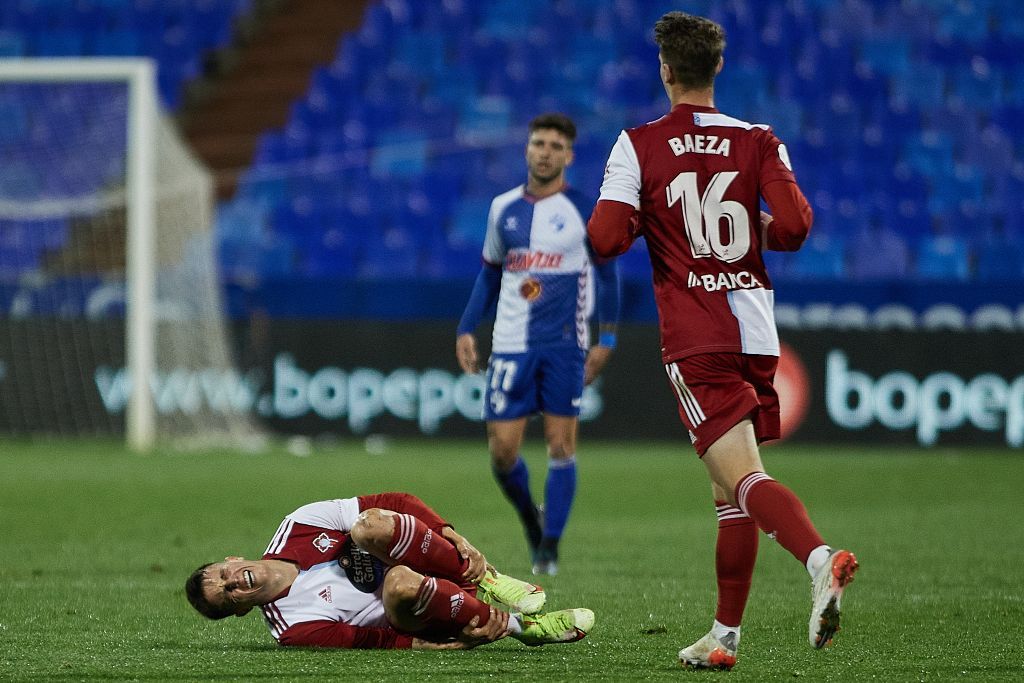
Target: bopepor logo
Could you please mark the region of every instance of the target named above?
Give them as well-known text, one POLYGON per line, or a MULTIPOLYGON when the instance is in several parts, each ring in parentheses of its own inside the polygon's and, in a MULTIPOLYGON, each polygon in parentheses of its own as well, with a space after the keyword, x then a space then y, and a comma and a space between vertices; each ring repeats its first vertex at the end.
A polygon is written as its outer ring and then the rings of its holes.
MULTIPOLYGON (((455 374, 441 369, 398 368, 387 373, 372 367, 341 368, 329 366, 307 369, 300 367, 289 353, 275 355, 269 388, 264 373, 251 371, 243 375, 231 370, 198 369, 192 370, 177 368, 165 373, 153 373, 150 383, 157 411, 160 415, 195 414, 205 411, 216 413, 255 413, 263 417, 291 420, 312 414, 326 421, 344 420, 353 433, 366 433, 377 418, 389 415, 416 423, 423 434, 435 434, 446 419, 459 417, 476 422, 483 420, 484 375, 455 374)), ((94 380, 105 409, 112 415, 125 411, 132 390, 130 378, 125 369, 104 367, 96 369, 94 380)), ((580 419, 587 422, 597 417, 603 409, 603 400, 595 383, 584 390, 580 419)))
POLYGON ((1024 375, 1008 380, 993 373, 982 373, 968 380, 948 371, 934 372, 919 379, 907 371, 895 370, 875 379, 864 372, 852 369, 846 354, 838 349, 828 353, 826 364, 826 406, 829 416, 835 424, 848 429, 865 429, 875 422, 893 430, 915 429, 918 442, 923 445, 934 445, 942 432, 957 430, 968 424, 982 431, 1004 431, 1007 444, 1014 447, 1024 445, 1024 375))

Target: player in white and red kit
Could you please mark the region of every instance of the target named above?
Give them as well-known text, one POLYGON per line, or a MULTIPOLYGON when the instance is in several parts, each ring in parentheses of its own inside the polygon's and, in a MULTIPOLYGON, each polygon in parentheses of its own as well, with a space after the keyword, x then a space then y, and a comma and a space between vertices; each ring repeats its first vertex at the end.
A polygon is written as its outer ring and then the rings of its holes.
POLYGON ((484 556, 421 500, 407 493, 387 493, 319 502, 304 505, 283 520, 260 561, 234 557, 198 568, 186 582, 186 596, 199 613, 213 619, 248 613, 254 607, 260 607, 273 637, 282 645, 345 648, 469 648, 510 635, 529 645, 579 641, 593 625, 593 612, 579 609, 539 614, 546 597, 540 587, 499 574, 488 565, 484 556))
POLYGON ((662 360, 678 400, 679 414, 710 475, 719 524, 716 558, 718 606, 711 632, 678 654, 684 666, 730 668, 735 664, 742 615, 748 595, 757 551, 759 527, 804 563, 812 578, 813 605, 809 628, 810 644, 819 648, 829 643, 838 628, 840 597, 858 565, 852 552, 827 547, 794 493, 764 473, 757 444, 780 435, 779 404, 773 381, 780 350, 773 312, 773 289, 761 255, 764 249, 789 251, 799 249, 812 224, 812 210, 797 185, 786 149, 767 125, 747 123, 719 112, 713 105, 714 79, 723 66, 724 31, 711 20, 671 11, 655 24, 662 79, 672 111, 656 121, 622 132, 609 157, 599 201, 587 228, 595 252, 607 258, 623 253, 642 235, 649 251, 661 330, 662 360), (762 197, 772 213, 759 210, 762 197))

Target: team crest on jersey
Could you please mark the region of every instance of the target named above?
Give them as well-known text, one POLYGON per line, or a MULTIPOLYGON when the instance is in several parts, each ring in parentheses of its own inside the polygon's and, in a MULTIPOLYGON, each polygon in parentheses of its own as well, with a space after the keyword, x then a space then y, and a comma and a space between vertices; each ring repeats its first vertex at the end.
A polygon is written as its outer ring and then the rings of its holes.
POLYGON ((528 301, 534 301, 539 297, 542 291, 542 286, 540 282, 532 278, 527 278, 522 284, 520 288, 520 293, 522 297, 528 301))
POLYGON ((550 218, 549 223, 555 228, 556 232, 560 231, 565 228, 566 221, 565 217, 559 214, 555 214, 550 218))
POLYGON ((519 226, 517 217, 513 215, 506 218, 504 226, 506 230, 511 231, 517 230, 519 226))
POLYGON ((330 537, 324 532, 323 532, 312 541, 314 547, 322 553, 325 553, 332 549, 338 542, 338 540, 330 537))

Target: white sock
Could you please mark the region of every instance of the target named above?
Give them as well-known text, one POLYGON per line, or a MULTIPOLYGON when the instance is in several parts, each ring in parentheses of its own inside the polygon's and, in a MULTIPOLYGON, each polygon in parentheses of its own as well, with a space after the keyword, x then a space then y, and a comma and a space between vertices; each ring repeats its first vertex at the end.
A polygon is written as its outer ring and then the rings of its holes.
POLYGON ((832 551, 830 547, 826 545, 821 545, 811 551, 806 562, 806 567, 812 579, 814 578, 818 571, 827 561, 832 551))
POLYGON ((523 632, 522 620, 522 615, 518 613, 511 613, 509 618, 508 627, 511 636, 519 635, 523 632))
POLYGON ((722 624, 716 620, 714 620, 711 632, 717 639, 721 640, 729 633, 735 633, 735 642, 738 646, 740 635, 740 626, 729 626, 722 624))

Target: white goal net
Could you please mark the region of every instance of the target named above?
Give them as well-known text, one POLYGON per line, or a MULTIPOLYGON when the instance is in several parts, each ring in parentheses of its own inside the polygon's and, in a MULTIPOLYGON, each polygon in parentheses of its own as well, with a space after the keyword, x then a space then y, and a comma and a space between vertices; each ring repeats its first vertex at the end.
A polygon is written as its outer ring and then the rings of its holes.
POLYGON ((0 375, 0 433, 18 435, 44 433, 72 436, 124 434, 133 448, 144 450, 156 444, 250 447, 259 432, 251 415, 253 383, 237 371, 217 273, 213 232, 214 189, 208 172, 191 154, 171 122, 158 113, 151 62, 145 60, 0 60, 0 375))

